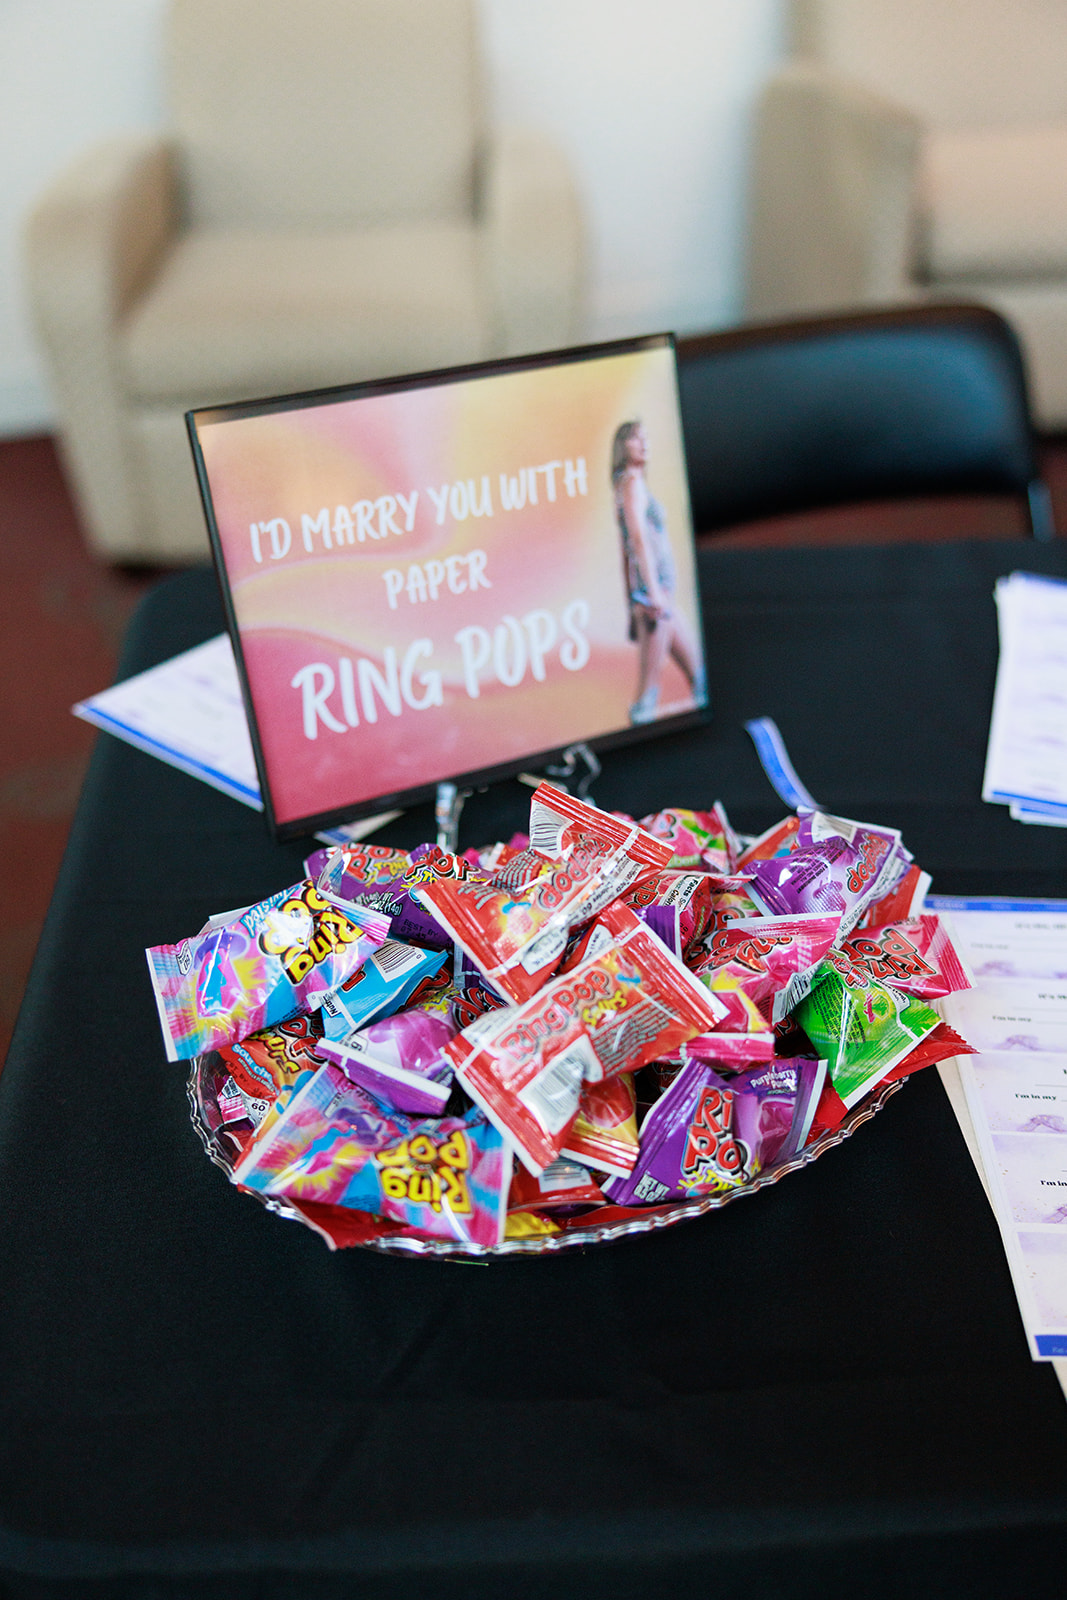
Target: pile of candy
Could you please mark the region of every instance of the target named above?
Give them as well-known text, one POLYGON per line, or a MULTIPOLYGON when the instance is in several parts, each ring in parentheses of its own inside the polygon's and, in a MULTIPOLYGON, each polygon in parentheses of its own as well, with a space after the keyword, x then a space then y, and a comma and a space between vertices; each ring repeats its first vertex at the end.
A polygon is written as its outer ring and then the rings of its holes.
POLYGON ((754 840, 739 840, 718 802, 708 811, 668 810, 635 822, 543 784, 532 797, 529 835, 458 857, 426 844, 410 852, 360 844, 317 851, 305 864, 306 880, 258 905, 212 918, 196 937, 146 952, 169 1059, 193 1058, 199 1119, 236 1185, 313 1227, 332 1245, 433 1240, 466 1251, 567 1234, 749 1189, 812 1149, 875 1089, 967 1047, 929 1003, 970 983, 946 921, 921 909, 929 883, 892 830, 805 811, 754 840))

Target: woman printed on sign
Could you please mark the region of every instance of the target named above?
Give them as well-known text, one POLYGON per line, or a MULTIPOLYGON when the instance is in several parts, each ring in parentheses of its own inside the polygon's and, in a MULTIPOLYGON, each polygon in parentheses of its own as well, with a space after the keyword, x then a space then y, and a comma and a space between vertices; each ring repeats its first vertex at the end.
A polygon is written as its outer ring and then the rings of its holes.
POLYGON ((703 702, 705 687, 697 647, 686 619, 674 609, 675 571, 663 509, 650 492, 646 480, 648 440, 643 424, 636 419, 622 423, 613 438, 612 481, 622 544, 630 610, 630 638, 639 645, 637 697, 629 709, 630 723, 641 724, 656 719, 663 670, 671 657, 688 680, 694 701, 703 702))

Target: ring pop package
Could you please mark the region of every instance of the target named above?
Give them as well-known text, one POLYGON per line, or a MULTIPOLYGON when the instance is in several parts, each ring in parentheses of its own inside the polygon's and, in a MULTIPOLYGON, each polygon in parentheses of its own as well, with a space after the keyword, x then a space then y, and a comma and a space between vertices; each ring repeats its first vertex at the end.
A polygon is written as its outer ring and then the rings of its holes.
POLYGON ((809 1061, 779 1061, 725 1081, 709 1065, 693 1060, 677 1074, 643 1124, 639 1159, 629 1177, 611 1179, 604 1187, 605 1195, 617 1204, 650 1203, 716 1193, 740 1186, 802 1145, 826 1064, 809 1061))
POLYGON ((313 1004, 317 996, 342 984, 383 942, 389 930, 389 919, 373 911, 341 906, 322 895, 309 879, 242 911, 232 920, 210 925, 200 934, 177 945, 153 947, 146 952, 168 1060, 186 1059, 285 1020, 313 1004))
POLYGON ((733 921, 707 936, 704 954, 694 964, 694 970, 715 994, 742 996, 751 1031, 763 1031, 769 1022, 776 1022, 795 1007, 802 996, 810 991, 817 970, 838 932, 838 916, 808 913, 789 916, 770 916, 733 921))
POLYGON ((564 954, 571 925, 591 919, 628 888, 663 869, 671 854, 670 846, 643 833, 640 829, 546 784, 536 790, 531 805, 530 853, 544 862, 541 872, 527 886, 495 888, 444 880, 416 889, 416 898, 444 925, 478 965, 488 981, 514 1003, 525 1003, 548 979, 564 954))
POLYGON ((862 932, 855 932, 836 950, 827 953, 827 962, 853 987, 863 987, 865 978, 905 990, 917 998, 930 1000, 972 987, 970 976, 946 922, 939 916, 929 913, 908 921, 876 926, 862 932))
POLYGON ((489 875, 467 860, 429 845, 408 853, 360 844, 315 852, 304 865, 313 877, 317 868, 317 886, 323 894, 382 912, 390 918, 391 936, 445 950, 453 941, 434 916, 412 896, 414 887, 443 878, 474 882, 489 882, 489 875))
POLYGON ((259 1142, 234 1171, 234 1182, 264 1194, 367 1211, 435 1236, 489 1246, 501 1242, 511 1173, 510 1155, 496 1129, 476 1110, 460 1118, 411 1119, 389 1111, 352 1083, 337 1066, 328 1063, 293 1099, 269 1139, 259 1142))
POLYGON ((751 895, 766 915, 787 915, 811 910, 839 916, 841 937, 845 937, 871 904, 897 879, 899 835, 896 830, 860 824, 814 811, 800 817, 795 846, 786 856, 751 863, 751 895))
POLYGON ((578 1111, 583 1083, 634 1070, 714 1026, 724 1008, 665 948, 627 906, 612 904, 599 920, 610 939, 608 946, 544 988, 524 1005, 488 1014, 455 1038, 447 1048, 464 1088, 504 1132, 531 1172, 540 1172, 559 1156, 578 1111))
POLYGON ((717 800, 708 812, 679 809, 664 810, 641 819, 639 825, 648 833, 671 844, 673 852, 667 869, 696 870, 722 875, 733 873, 740 849, 739 840, 731 827, 724 807, 717 800))
POLYGON ((633 1169, 638 1153, 638 1132, 633 1072, 623 1072, 613 1077, 583 1085, 577 1115, 567 1134, 563 1156, 617 1176, 625 1176, 633 1169))
POLYGON ((831 967, 797 1008, 797 1019, 819 1054, 828 1060, 830 1082, 847 1110, 875 1086, 941 1023, 940 1017, 929 1006, 903 992, 868 979, 861 987, 850 983, 831 967))

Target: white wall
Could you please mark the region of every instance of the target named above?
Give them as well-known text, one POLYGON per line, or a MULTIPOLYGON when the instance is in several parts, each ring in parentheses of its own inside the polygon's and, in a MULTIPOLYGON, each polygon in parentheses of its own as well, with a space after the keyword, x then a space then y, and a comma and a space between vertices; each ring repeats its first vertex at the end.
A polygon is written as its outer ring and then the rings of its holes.
MULTIPOLYGON (((590 339, 669 328, 685 331, 727 323, 737 314, 749 113, 755 93, 781 48, 781 0, 521 0, 479 0, 484 17, 487 63, 497 115, 550 129, 571 157, 584 193, 591 234, 590 339)), ((88 143, 122 128, 162 126, 164 117, 159 55, 163 0, 0 0, 0 434, 48 428, 52 415, 21 288, 20 233, 25 210, 52 174, 88 143)))
POLYGON ((749 120, 755 95, 781 50, 784 30, 782 0, 481 0, 486 14, 488 55, 498 114, 548 128, 570 154, 582 185, 590 221, 592 260, 590 336, 606 338, 663 329, 690 331, 727 323, 738 315, 749 120))

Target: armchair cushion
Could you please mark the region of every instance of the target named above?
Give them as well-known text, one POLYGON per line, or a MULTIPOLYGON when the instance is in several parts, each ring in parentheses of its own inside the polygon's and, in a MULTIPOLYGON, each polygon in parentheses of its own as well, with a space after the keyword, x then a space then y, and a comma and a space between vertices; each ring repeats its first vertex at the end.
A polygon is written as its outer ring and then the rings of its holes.
POLYGON ((125 386, 134 402, 199 404, 353 382, 369 377, 477 360, 488 353, 490 331, 481 293, 478 233, 472 224, 426 223, 339 233, 262 233, 250 231, 195 231, 178 240, 153 284, 125 323, 119 338, 119 363, 125 386))
POLYGON ((1035 127, 930 132, 925 140, 922 165, 921 199, 924 222, 923 269, 933 281, 993 278, 1018 281, 1067 276, 1067 120, 1035 127))
POLYGON ((482 100, 474 9, 468 0, 268 0, 170 0, 167 50, 175 143, 179 153, 188 219, 194 227, 335 227, 471 217, 482 100))

